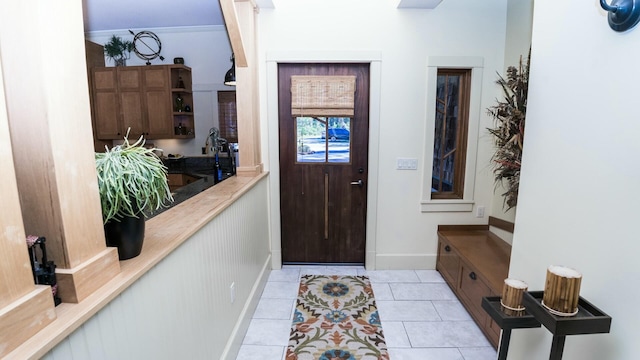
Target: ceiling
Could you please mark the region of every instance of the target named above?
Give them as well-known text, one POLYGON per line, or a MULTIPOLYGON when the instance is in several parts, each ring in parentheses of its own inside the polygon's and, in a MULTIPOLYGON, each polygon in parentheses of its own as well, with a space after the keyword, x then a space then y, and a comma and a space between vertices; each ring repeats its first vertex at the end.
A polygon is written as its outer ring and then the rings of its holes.
POLYGON ((83 0, 85 32, 121 29, 140 29, 170 27, 189 26, 225 25, 218 0, 83 0))
MULTIPOLYGON (((219 0, 83 0, 85 32, 128 29, 142 29, 171 27, 225 25, 221 10, 219 0)), ((397 0, 397 8, 413 8, 432 9, 438 6, 443 0, 397 0)), ((273 0, 254 0, 259 8, 273 8, 273 0)))

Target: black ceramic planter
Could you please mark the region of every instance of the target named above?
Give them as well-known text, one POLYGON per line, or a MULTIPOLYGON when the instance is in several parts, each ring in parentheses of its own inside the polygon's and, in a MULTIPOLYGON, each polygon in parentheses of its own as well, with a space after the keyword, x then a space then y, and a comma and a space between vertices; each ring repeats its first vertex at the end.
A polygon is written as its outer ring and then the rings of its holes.
POLYGON ((104 227, 107 246, 112 247, 117 247, 120 260, 126 260, 138 256, 141 252, 143 244, 145 227, 145 219, 143 215, 141 215, 137 218, 133 217, 127 217, 120 219, 120 221, 111 220, 106 223, 104 227))

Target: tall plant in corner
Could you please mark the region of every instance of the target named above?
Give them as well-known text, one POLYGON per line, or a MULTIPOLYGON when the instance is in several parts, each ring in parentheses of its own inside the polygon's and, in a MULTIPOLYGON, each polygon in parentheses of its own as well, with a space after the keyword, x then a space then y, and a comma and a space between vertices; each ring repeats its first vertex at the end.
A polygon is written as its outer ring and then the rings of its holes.
POLYGON ((494 118, 495 127, 487 129, 493 137, 496 150, 492 158, 495 186, 506 183, 506 191, 501 195, 505 197, 503 206, 508 210, 517 205, 519 183, 524 135, 527 103, 529 72, 529 66, 531 53, 530 50, 525 63, 521 57, 519 67, 510 66, 507 70, 506 79, 499 74, 496 83, 502 88, 503 100, 497 100, 497 104, 488 109, 488 114, 494 118))

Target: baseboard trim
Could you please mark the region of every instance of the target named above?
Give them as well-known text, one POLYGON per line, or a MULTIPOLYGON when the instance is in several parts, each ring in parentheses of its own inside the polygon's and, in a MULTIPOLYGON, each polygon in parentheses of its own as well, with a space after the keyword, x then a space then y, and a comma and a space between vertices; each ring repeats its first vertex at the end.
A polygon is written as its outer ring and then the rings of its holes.
POLYGON ((437 254, 376 254, 375 270, 431 270, 435 269, 437 257, 437 254))
POLYGON ((274 250, 272 248, 271 253, 271 269, 274 270, 278 270, 282 269, 282 253, 280 249, 274 250))
POLYGON ((244 338, 250 324, 253 315, 256 309, 263 291, 265 287, 271 271, 271 255, 269 255, 264 263, 263 267, 253 286, 242 311, 220 358, 226 360, 235 360, 238 354, 244 338))

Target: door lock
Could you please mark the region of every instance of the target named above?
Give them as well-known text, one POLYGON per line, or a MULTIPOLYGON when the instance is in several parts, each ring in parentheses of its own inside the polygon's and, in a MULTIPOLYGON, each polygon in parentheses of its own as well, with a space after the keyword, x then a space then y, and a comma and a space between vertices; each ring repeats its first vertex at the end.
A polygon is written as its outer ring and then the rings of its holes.
POLYGON ((363 183, 362 179, 360 179, 356 181, 353 181, 349 184, 353 185, 356 185, 360 187, 363 187, 363 183))

